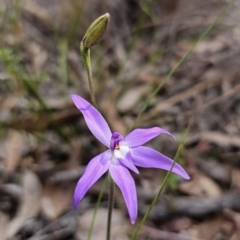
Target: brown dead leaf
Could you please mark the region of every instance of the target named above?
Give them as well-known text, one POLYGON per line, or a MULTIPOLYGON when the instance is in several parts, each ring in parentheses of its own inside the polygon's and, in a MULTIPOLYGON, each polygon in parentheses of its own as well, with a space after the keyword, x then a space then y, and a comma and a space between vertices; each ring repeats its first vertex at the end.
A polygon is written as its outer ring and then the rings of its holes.
POLYGON ((197 225, 193 225, 190 229, 187 230, 188 235, 192 236, 193 239, 206 240, 211 240, 216 239, 216 234, 218 234, 224 221, 222 217, 221 217, 218 216, 213 219, 204 221, 203 223, 197 225))
POLYGON ((186 217, 178 217, 171 219, 172 220, 166 222, 162 224, 161 224, 160 228, 163 230, 170 231, 180 231, 184 229, 188 229, 192 224, 192 220, 190 218, 186 217))
MULTIPOLYGON (((217 181, 222 183, 230 185, 232 180, 231 179, 231 170, 229 166, 221 163, 212 159, 206 159, 208 160, 203 159, 199 159, 198 158, 197 163, 198 168, 208 176, 217 181)), ((203 143, 205 142, 200 142, 203 143)))
POLYGON ((45 186, 44 185, 43 195, 41 201, 41 205, 43 213, 50 219, 55 220, 71 203, 72 205, 72 196, 75 185, 75 183, 68 183, 67 186, 63 184, 59 185, 48 182, 47 182, 45 186))
POLYGON ((9 216, 6 214, 0 211, 0 226, 1 240, 7 240, 7 231, 9 224, 9 216))
POLYGON ((37 117, 33 117, 33 115, 29 113, 27 114, 20 115, 18 119, 14 119, 13 121, 6 122, 2 122, 3 127, 11 128, 19 130, 23 130, 29 132, 43 131, 49 128, 49 129, 54 128, 59 124, 63 124, 75 118, 79 118, 81 115, 80 116, 79 111, 72 103, 71 105, 65 106, 62 109, 51 114, 41 114, 41 118, 37 117))
POLYGON ((26 220, 27 220, 35 216, 36 216, 40 209, 40 200, 42 187, 35 173, 31 172, 32 171, 28 171, 23 174, 22 186, 23 190, 23 196, 22 203, 19 210, 17 215, 10 224, 8 230, 8 236, 9 238, 13 236, 19 230, 26 220))
POLYGON ((179 185, 179 190, 190 195, 197 196, 202 196, 217 197, 221 195, 221 190, 219 186, 210 178, 204 175, 199 174, 199 175, 194 176, 194 178, 190 181, 184 182, 179 185))
POLYGON ((238 229, 239 230, 235 230, 237 231, 233 234, 229 240, 239 240, 240 238, 240 230, 238 229))
POLYGON ((231 174, 232 172, 232 187, 235 188, 240 188, 240 170, 235 168, 236 169, 232 169, 231 174))
POLYGON ((195 48, 194 47, 194 52, 198 54, 202 54, 211 53, 211 54, 213 53, 222 51, 226 46, 227 44, 221 40, 217 38, 215 40, 211 39, 212 40, 206 40, 199 42, 195 48))
POLYGON ((224 215, 234 223, 236 229, 234 233, 231 237, 230 240, 239 240, 240 238, 240 214, 237 212, 233 211, 230 209, 225 209, 224 211, 224 215))
MULTIPOLYGON (((105 240, 106 238, 107 218, 108 212, 107 208, 99 208, 96 217, 92 237, 91 239, 105 240)), ((110 239, 123 240, 128 239, 126 235, 127 230, 125 226, 124 228, 123 222, 124 224, 124 218, 122 212, 116 209, 113 209, 112 222, 112 228, 111 226, 112 234, 112 238, 110 239)), ((81 239, 87 239, 87 237, 92 218, 94 211, 94 209, 88 209, 83 215, 79 216, 79 236, 81 236, 81 239)))
POLYGON ((211 131, 207 132, 203 132, 199 134, 199 137, 204 140, 206 140, 221 146, 223 147, 227 147, 231 146, 240 147, 240 139, 239 135, 233 135, 233 136, 225 134, 220 133, 218 132, 211 131))
POLYGON ((17 131, 11 130, 8 134, 7 139, 4 146, 5 154, 5 162, 6 170, 10 172, 14 171, 16 168, 21 158, 23 153, 26 148, 26 139, 23 135, 23 134, 17 131))
POLYGON ((127 128, 126 126, 120 117, 117 111, 115 106, 114 105, 111 100, 106 98, 101 106, 104 113, 106 117, 106 118, 111 125, 112 129, 114 129, 118 131, 122 134, 125 135, 127 132, 127 128))
POLYGON ((46 50, 39 44, 33 42, 30 44, 28 44, 28 48, 27 49, 32 56, 32 68, 34 72, 34 73, 38 74, 41 73, 43 65, 44 65, 48 57, 48 54, 46 50))
MULTIPOLYGON (((140 235, 143 237, 140 239, 144 239, 161 240, 166 240, 164 239, 171 240, 203 240, 201 239, 190 236, 184 232, 176 233, 168 231, 161 230, 151 227, 143 225, 140 231, 140 235)), ((134 232, 134 229, 131 231, 134 232)))
POLYGON ((24 10, 26 10, 40 19, 44 22, 51 23, 51 20, 46 8, 41 7, 40 5, 35 2, 37 1, 28 0, 24 0, 22 6, 24 10))
POLYGON ((135 86, 132 88, 125 91, 122 97, 118 100, 117 105, 117 109, 121 112, 126 112, 130 110, 142 97, 148 93, 152 89, 148 86, 144 85, 142 86, 135 86))

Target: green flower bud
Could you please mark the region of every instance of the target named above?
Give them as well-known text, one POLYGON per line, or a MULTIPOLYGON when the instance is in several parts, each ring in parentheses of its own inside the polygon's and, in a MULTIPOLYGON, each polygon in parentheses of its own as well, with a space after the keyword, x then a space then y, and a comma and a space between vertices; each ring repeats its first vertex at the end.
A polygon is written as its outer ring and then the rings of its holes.
POLYGON ((102 38, 107 27, 110 17, 109 13, 106 13, 98 18, 90 25, 85 34, 83 38, 82 43, 83 47, 88 48, 98 43, 102 38))

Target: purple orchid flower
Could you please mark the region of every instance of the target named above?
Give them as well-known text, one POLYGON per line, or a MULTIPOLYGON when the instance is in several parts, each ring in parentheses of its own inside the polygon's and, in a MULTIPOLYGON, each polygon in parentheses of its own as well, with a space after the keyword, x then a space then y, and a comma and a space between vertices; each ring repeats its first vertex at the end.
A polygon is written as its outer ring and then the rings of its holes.
MULTIPOLYGON (((101 114, 91 104, 81 97, 75 94, 71 96, 76 106, 82 113, 89 129, 97 139, 109 149, 93 158, 87 166, 84 173, 78 182, 75 189, 74 196, 74 205, 75 209, 88 190, 103 174, 109 170, 111 177, 120 189, 123 195, 130 217, 132 224, 134 223, 137 217, 137 198, 135 182, 130 174, 128 168, 138 174, 139 172, 136 166, 148 168, 160 168, 166 170, 170 170, 173 160, 150 148, 143 146, 142 145, 161 134, 166 134, 171 136, 175 139, 169 132, 161 128, 156 127, 145 129, 136 129, 131 132, 124 138, 118 131, 112 133, 107 123, 101 114)), ((178 164, 176 163, 171 171, 186 179, 190 178, 186 171, 178 164)))

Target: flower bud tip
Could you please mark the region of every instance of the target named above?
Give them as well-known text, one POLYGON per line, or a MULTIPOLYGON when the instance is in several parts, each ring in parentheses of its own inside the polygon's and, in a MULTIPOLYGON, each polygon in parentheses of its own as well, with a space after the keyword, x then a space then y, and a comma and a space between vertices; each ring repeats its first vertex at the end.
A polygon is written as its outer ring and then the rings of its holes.
POLYGON ((92 46, 97 44, 102 38, 106 30, 108 24, 110 20, 110 14, 108 13, 105 14, 99 17, 90 25, 85 34, 82 41, 83 47, 88 48, 89 48, 92 46))

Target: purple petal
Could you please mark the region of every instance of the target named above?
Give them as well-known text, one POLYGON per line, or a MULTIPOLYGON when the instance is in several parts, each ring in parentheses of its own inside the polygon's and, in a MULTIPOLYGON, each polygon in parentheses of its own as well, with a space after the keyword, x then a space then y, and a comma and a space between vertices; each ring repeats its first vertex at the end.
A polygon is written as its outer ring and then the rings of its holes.
POLYGON ((74 196, 74 208, 76 209, 78 204, 84 196, 88 189, 106 172, 109 168, 111 161, 107 161, 111 159, 111 150, 108 150, 98 155, 91 160, 87 166, 84 173, 78 182, 75 189, 74 196))
POLYGON ((133 163, 132 158, 130 153, 129 151, 125 157, 125 159, 118 159, 122 165, 123 165, 131 170, 136 173, 139 174, 139 172, 135 165, 133 163))
POLYGON ((71 95, 73 101, 77 108, 80 110, 83 115, 87 125, 90 130, 97 139, 105 145, 105 146, 110 147, 110 142, 112 134, 109 127, 107 123, 103 117, 91 104, 81 97, 75 94, 71 95))
POLYGON ((136 129, 129 133, 125 138, 125 140, 128 146, 131 147, 137 147, 142 145, 154 138, 160 134, 165 134, 169 135, 175 139, 176 138, 167 131, 161 128, 157 127, 152 127, 154 128, 144 129, 136 129))
MULTIPOLYGON (((171 167, 173 163, 173 160, 162 154, 153 149, 147 147, 141 146, 139 147, 133 148, 130 150, 132 155, 133 163, 138 166, 146 168, 160 168, 166 170, 170 170, 171 167)), ((178 163, 175 163, 173 168, 172 171, 173 172, 177 174, 186 179, 190 179, 189 175, 186 172, 178 163)))
POLYGON ((127 168, 121 165, 117 165, 111 164, 109 171, 112 178, 117 185, 120 189, 123 195, 130 217, 132 225, 133 224, 135 223, 137 216, 137 199, 136 188, 135 183, 127 168))

